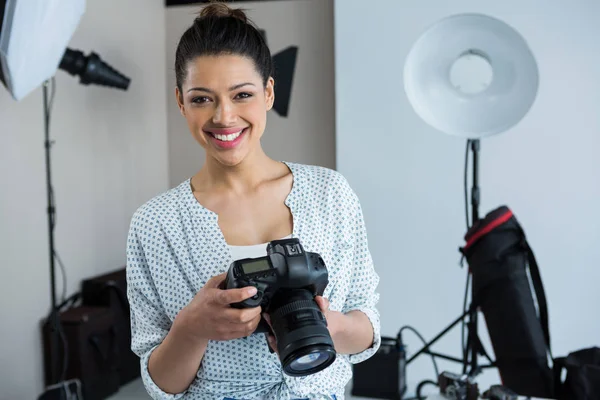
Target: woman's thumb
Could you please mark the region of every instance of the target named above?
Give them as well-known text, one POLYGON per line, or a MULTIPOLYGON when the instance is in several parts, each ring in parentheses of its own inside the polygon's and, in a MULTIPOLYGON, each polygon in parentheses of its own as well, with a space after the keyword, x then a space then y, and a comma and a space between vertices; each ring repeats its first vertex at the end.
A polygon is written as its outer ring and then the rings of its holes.
POLYGON ((214 276, 207 281, 204 287, 209 288, 219 288, 224 289, 226 288, 220 286, 225 283, 225 281, 227 274, 226 272, 219 275, 214 276))

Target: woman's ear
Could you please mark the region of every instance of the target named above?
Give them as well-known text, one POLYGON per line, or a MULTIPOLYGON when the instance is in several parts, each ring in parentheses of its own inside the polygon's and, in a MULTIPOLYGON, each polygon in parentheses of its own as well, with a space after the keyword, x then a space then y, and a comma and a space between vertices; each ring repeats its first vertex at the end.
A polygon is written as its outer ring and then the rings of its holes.
POLYGON ((179 108, 182 115, 183 116, 185 117, 185 108, 184 106, 182 93, 180 91, 178 87, 176 87, 175 92, 176 100, 179 108))
POLYGON ((266 107, 268 111, 272 109, 274 102, 275 95, 274 90, 274 79, 271 77, 269 77, 265 90, 266 107))

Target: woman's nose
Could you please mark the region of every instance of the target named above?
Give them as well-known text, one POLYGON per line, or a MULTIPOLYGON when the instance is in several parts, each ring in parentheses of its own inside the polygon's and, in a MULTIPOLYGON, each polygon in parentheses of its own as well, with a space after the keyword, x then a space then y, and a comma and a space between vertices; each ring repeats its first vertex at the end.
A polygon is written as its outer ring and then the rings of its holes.
POLYGON ((220 103, 217 107, 214 114, 213 119, 213 123, 221 125, 228 125, 235 120, 235 115, 234 110, 231 104, 227 103, 220 103))

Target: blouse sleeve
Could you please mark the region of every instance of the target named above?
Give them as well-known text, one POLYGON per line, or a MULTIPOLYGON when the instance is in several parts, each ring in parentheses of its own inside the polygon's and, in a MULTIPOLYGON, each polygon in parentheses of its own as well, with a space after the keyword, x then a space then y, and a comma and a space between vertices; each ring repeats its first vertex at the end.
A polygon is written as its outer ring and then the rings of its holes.
POLYGON ((351 203, 351 226, 354 244, 353 247, 353 254, 354 268, 351 277, 350 287, 352 288, 347 298, 344 306, 342 312, 346 313, 353 310, 362 311, 368 318, 373 328, 374 334, 374 340, 370 347, 359 353, 350 355, 349 360, 353 364, 361 362, 366 360, 376 353, 379 348, 381 343, 380 322, 380 316, 376 306, 379 300, 379 294, 376 290, 380 279, 374 268, 372 259, 368 245, 367 233, 362 210, 359 200, 355 193, 349 187, 351 203))
MULTIPOLYGON (((132 351, 140 357, 141 376, 144 385, 151 398, 157 400, 176 400, 184 396, 185 392, 174 394, 167 393, 160 389, 151 378, 148 369, 148 363, 150 356, 156 347, 161 343, 168 333, 172 323, 162 305, 159 295, 152 278, 150 268, 152 253, 148 257, 143 245, 143 236, 145 225, 137 212, 132 219, 127 244, 127 293, 130 306, 131 332, 132 337, 131 346, 132 351)), ((157 245, 153 238, 152 245, 157 245)))

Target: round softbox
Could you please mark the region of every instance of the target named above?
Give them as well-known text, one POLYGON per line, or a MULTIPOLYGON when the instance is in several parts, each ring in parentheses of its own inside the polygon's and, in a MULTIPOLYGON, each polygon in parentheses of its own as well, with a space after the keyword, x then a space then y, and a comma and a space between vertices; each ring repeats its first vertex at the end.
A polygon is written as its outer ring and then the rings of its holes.
POLYGON ((526 42, 516 30, 498 19, 479 14, 461 14, 442 19, 425 31, 418 39, 408 54, 404 68, 404 87, 410 103, 417 114, 427 123, 438 130, 448 134, 474 139, 493 135, 507 130, 516 124, 527 114, 535 99, 538 87, 538 68, 534 57, 526 42))

